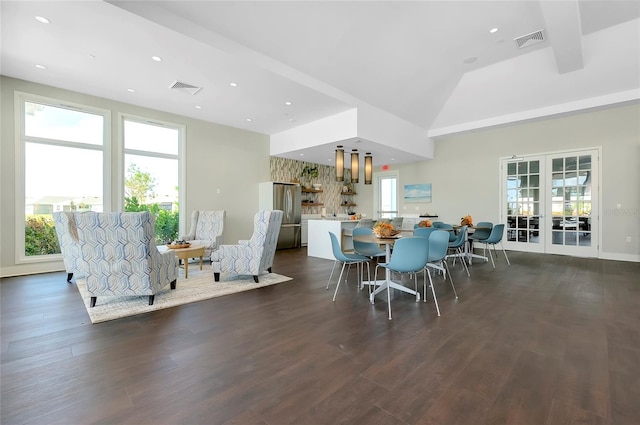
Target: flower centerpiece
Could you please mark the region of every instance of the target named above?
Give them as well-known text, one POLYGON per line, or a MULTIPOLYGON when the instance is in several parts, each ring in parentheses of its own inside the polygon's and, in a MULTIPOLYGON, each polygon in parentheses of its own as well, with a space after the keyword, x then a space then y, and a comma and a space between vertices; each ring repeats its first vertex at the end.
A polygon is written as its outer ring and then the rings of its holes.
POLYGON ((431 220, 430 220, 426 219, 428 220, 423 220, 418 223, 418 227, 432 227, 432 223, 431 220))
POLYGON ((464 226, 473 226, 473 224, 472 217, 469 215, 465 215, 461 220, 461 225, 464 226))
POLYGON ((377 237, 384 238, 389 238, 395 236, 401 232, 398 230, 394 229, 393 225, 387 222, 377 222, 373 228, 373 232, 377 237))

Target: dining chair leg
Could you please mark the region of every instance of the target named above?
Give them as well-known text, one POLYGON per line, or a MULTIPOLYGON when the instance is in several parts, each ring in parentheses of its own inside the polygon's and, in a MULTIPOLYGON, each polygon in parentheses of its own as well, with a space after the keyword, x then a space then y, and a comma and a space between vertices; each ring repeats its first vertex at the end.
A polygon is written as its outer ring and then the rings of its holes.
MULTIPOLYGON (((489 246, 489 256, 491 259, 492 265, 494 269, 495 267, 495 263, 492 252, 491 253, 491 249, 489 246)), ((485 244, 485 248, 487 245, 488 244, 485 244)), ((495 250, 495 245, 494 248, 495 250)))
MULTIPOLYGON (((432 293, 438 316, 441 316, 434 287, 430 273, 428 269, 425 269, 428 276, 432 292, 432 293)), ((424 302, 426 302, 426 287, 425 290, 425 297, 424 302)), ((425 283, 426 285, 426 280, 425 283)))
POLYGON ((341 270, 341 271, 336 287, 333 298, 333 301, 335 301, 336 297, 339 287, 340 283, 344 270, 344 269, 347 264, 345 263, 343 263, 341 270))
POLYGON ((333 265, 331 273, 327 283, 326 289, 328 290, 330 285, 331 280, 335 269, 335 267, 338 261, 336 260, 333 265))
MULTIPOLYGON (((374 304, 375 296, 375 295, 372 291, 369 295, 371 305, 372 304, 374 304)), ((377 282, 377 278, 378 266, 376 266, 374 273, 374 282, 377 282)))
MULTIPOLYGON (((462 264, 463 264, 464 269, 465 269, 468 276, 469 277, 470 277, 470 273, 467 265, 465 260, 465 256, 464 252, 462 248, 458 248, 462 264)), ((455 263, 454 264, 455 266, 455 263)))
MULTIPOLYGON (((370 268, 370 264, 367 260, 366 264, 367 266, 368 284, 368 290, 370 296, 371 294, 371 283, 370 268)), ((364 266, 364 261, 363 263, 363 268, 364 266)), ((364 286, 364 283, 361 285, 364 286)))
POLYGON ((448 267, 448 265, 445 260, 444 263, 445 268, 449 271, 449 278, 454 294, 456 299, 458 299, 458 297, 450 271, 448 267))
POLYGON ((391 307, 390 285, 390 273, 387 269, 386 277, 387 289, 387 299, 389 315, 389 320, 392 320, 391 307))
POLYGON ((506 252, 502 243, 502 241, 499 243, 501 243, 501 247, 503 252, 508 265, 510 265, 510 262, 507 256, 506 252))

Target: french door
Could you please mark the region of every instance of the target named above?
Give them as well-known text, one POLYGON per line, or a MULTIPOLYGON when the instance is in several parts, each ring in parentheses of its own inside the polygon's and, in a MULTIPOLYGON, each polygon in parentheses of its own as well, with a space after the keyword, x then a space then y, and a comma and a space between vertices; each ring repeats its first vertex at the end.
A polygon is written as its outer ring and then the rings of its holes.
POLYGON ((586 257, 597 257, 599 241, 598 222, 599 194, 599 153, 597 149, 565 152, 542 155, 535 155, 502 160, 501 167, 502 176, 501 219, 506 225, 506 232, 503 239, 505 248, 522 251, 550 253, 586 257))

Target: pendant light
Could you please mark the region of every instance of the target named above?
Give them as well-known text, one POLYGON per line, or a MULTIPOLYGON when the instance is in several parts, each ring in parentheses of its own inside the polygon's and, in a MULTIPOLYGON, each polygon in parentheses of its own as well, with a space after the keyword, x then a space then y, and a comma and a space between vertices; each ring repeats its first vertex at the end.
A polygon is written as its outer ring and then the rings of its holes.
POLYGON ((372 184, 372 157, 370 152, 365 153, 365 159, 364 180, 364 185, 368 185, 372 184))
POLYGON ((357 151, 357 149, 352 149, 351 158, 351 182, 354 183, 358 183, 359 181, 359 155, 357 151))
POLYGON ((338 145, 335 154, 336 179, 336 181, 340 181, 340 182, 344 181, 344 151, 342 145, 338 145))

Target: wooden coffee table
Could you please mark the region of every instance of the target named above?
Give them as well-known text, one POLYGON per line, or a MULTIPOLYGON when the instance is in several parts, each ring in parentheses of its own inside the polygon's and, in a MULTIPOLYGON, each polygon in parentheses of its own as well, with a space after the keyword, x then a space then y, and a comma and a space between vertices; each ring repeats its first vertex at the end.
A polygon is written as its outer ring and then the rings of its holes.
POLYGON ((184 262, 185 278, 186 280, 188 277, 188 272, 189 258, 195 258, 199 257, 200 261, 200 270, 202 270, 204 251, 204 245, 193 244, 186 248, 170 249, 170 251, 174 252, 177 258, 184 262))

